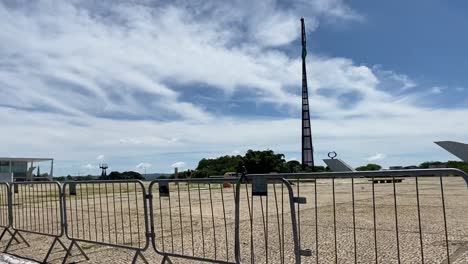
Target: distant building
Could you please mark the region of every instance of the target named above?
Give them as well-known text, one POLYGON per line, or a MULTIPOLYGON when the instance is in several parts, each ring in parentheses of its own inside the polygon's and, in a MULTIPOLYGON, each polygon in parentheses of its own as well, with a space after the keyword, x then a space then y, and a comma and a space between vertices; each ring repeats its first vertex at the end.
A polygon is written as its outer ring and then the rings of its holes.
POLYGON ((403 168, 403 166, 391 166, 390 165, 389 170, 402 170, 403 168))
POLYGON ((6 157, 0 157, 0 178, 4 181, 30 181, 36 179, 51 180, 53 176, 53 158, 28 158, 6 157), (50 162, 50 173, 46 173, 47 177, 40 177, 40 175, 34 176, 33 173, 36 168, 38 168, 34 165, 40 162, 50 162))
POLYGON ((404 169, 417 169, 420 167, 413 165, 409 165, 411 166, 405 166, 404 169))

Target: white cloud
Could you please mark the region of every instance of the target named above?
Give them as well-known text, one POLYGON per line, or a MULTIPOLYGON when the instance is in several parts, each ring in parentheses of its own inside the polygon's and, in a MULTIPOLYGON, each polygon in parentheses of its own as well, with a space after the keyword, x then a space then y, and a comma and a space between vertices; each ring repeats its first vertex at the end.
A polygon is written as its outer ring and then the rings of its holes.
POLYGON ((319 16, 330 17, 346 20, 352 19, 355 13, 341 1, 331 0, 320 0, 310 3, 298 1, 286 8, 273 1, 255 1, 254 9, 251 2, 221 3, 217 1, 191 2, 169 5, 148 6, 138 1, 130 5, 122 2, 102 4, 106 9, 105 16, 101 14, 99 5, 95 6, 78 1, 74 3, 58 1, 40 1, 25 8, 12 8, 0 5, 0 20, 4 28, 0 34, 0 54, 10 68, 8 72, 0 73, 0 83, 13 99, 6 103, 17 108, 26 105, 36 108, 45 104, 52 109, 74 115, 123 114, 138 117, 156 112, 164 112, 186 120, 210 121, 213 116, 201 106, 180 99, 182 92, 174 84, 202 83, 231 94, 238 89, 254 89, 260 92, 260 97, 267 95, 277 100, 292 96, 290 92, 284 90, 282 86, 294 84, 291 77, 285 83, 283 69, 299 65, 275 50, 263 50, 263 46, 276 46, 290 43, 298 37, 299 13, 311 10, 311 21, 310 30, 314 29, 314 19, 319 16), (146 96, 152 103, 142 105, 139 96, 146 96), (248 37, 247 46, 239 36, 248 37), (259 57, 258 52, 265 54, 259 57))
POLYGON ((146 162, 142 162, 137 165, 136 166, 137 169, 146 169, 152 167, 152 164, 146 162))
POLYGON ((378 153, 374 155, 367 158, 368 161, 378 161, 382 160, 386 158, 386 155, 381 153, 378 153))
POLYGON ((408 76, 404 74, 399 73, 389 70, 383 68, 382 65, 376 65, 372 67, 372 68, 373 73, 379 78, 381 84, 384 84, 390 87, 383 87, 386 88, 392 88, 393 85, 393 89, 397 88, 401 91, 405 91, 413 88, 417 86, 417 83, 408 76))
POLYGON ((443 87, 437 86, 435 86, 431 88, 430 93, 435 94, 441 94, 445 88, 443 87))
MULTIPOLYGON (((272 1, 255 1, 256 9, 249 6, 252 1, 204 1, 176 2, 149 8, 137 1, 133 3, 99 1, 105 12, 94 5, 96 1, 39 1, 25 7, 11 8, 0 2, 0 57, 0 91, 7 100, 0 107, 0 121, 6 127, 0 131, 0 145, 5 146, 12 156, 55 156, 58 169, 62 161, 64 170, 71 170, 66 162, 75 163, 81 168, 82 161, 99 153, 113 153, 113 168, 128 160, 128 169, 141 161, 154 157, 153 166, 165 168, 175 158, 164 154, 199 153, 207 157, 242 149, 270 149, 300 155, 299 93, 301 76, 300 46, 296 56, 289 55, 277 47, 297 42, 300 13, 307 13, 307 28, 310 34, 319 24, 319 19, 354 21, 363 18, 342 1, 334 0, 292 1, 286 9, 272 1), (195 85, 202 85, 209 94, 221 91, 220 100, 247 93, 246 98, 262 106, 273 106, 292 114, 266 118, 218 114, 187 98, 195 85)), ((409 76, 369 65, 360 65, 347 58, 320 56, 309 51, 308 66, 313 135, 317 155, 336 149, 347 162, 359 164, 367 153, 388 153, 387 161, 395 164, 406 160, 391 160, 399 154, 414 155, 418 159, 432 159, 435 152, 427 153, 435 139, 463 140, 468 132, 468 124, 461 122, 468 114, 468 109, 446 109, 417 107, 418 98, 407 96, 395 96, 392 91, 408 90, 417 85, 409 76), (357 97, 351 106, 345 106, 344 101, 350 94, 357 97), (438 125, 428 128, 427 119, 438 125)), ((183 156, 184 166, 191 166, 193 162, 183 156)), ((204 157, 193 154, 190 158, 195 160, 204 157)))
POLYGON ((88 164, 84 165, 81 167, 87 170, 93 170, 97 168, 97 166, 91 164, 88 164))
POLYGON ((120 139, 119 142, 123 144, 133 144, 137 145, 142 143, 142 141, 134 138, 123 138, 125 139, 120 139))
POLYGON ((171 165, 172 168, 180 168, 185 167, 186 163, 181 161, 177 162, 176 162, 171 165))
POLYGON ((100 161, 104 160, 105 156, 101 154, 97 156, 96 159, 100 161))

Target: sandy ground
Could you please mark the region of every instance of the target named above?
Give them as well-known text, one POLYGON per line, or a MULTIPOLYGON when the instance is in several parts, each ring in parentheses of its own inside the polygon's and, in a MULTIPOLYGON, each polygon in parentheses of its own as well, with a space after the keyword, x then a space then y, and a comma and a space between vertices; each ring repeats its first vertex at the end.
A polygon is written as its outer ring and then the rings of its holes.
MULTIPOLYGON (((421 263, 424 256, 424 263, 448 263, 445 236, 444 221, 439 178, 419 178, 420 215, 423 247, 421 252, 415 183, 414 178, 395 184, 396 191, 397 211, 396 218, 392 184, 375 184, 375 229, 373 207, 372 184, 366 179, 355 179, 354 184, 354 224, 351 180, 335 180, 335 196, 333 204, 332 180, 318 180, 316 187, 313 182, 293 183, 293 195, 307 198, 307 203, 300 205, 296 216, 301 225, 297 227, 302 249, 311 249, 311 256, 301 258, 303 263, 373 263, 398 263, 398 253, 401 263, 421 263), (398 237, 395 229, 398 220, 398 237)), ((154 225, 156 245, 157 251, 234 262, 235 206, 233 188, 221 188, 220 184, 200 185, 170 184, 170 197, 159 197, 157 185, 154 186, 153 205, 153 221, 148 220, 148 226, 154 225)), ((66 202, 68 235, 74 238, 116 244, 133 248, 149 248, 143 253, 150 263, 163 260, 145 240, 145 216, 142 187, 134 183, 127 185, 78 185, 76 196, 67 196, 66 202)), ((294 259, 294 241, 292 231, 291 210, 288 189, 282 184, 270 184, 267 196, 251 196, 251 185, 241 185, 240 241, 241 263, 292 263, 294 259)), ((53 189, 26 186, 14 198, 15 226, 20 229, 52 233, 59 233, 60 212, 56 210, 59 202, 57 193, 53 189)), ((468 263, 468 187, 461 178, 444 178, 445 205, 450 263, 468 263)), ((136 250, 109 247, 79 242, 90 258, 89 263, 130 263, 136 250)), ((8 249, 8 253, 36 260, 42 260, 54 238, 22 232, 32 247, 15 243, 8 249)), ((53 263, 60 263, 65 253, 57 244, 49 260, 53 263)), ((86 262, 76 249, 68 262, 86 262)), ((174 263, 191 263, 194 261, 177 258, 171 258, 174 263)), ((7 234, 0 243, 4 248, 9 238, 7 234)), ((70 241, 63 236, 62 240, 67 246, 70 241)))

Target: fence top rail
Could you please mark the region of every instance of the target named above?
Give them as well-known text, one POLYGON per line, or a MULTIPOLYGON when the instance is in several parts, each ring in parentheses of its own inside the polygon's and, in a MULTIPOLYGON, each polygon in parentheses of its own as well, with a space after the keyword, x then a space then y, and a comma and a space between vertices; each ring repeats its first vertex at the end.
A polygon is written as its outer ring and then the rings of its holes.
POLYGON ((249 181, 254 177, 262 176, 273 180, 281 178, 304 179, 321 179, 344 178, 356 178, 361 177, 374 178, 397 177, 403 177, 401 178, 419 176, 423 177, 446 176, 455 175, 463 178, 468 186, 468 174, 461 170, 453 168, 440 168, 436 169, 418 169, 396 170, 374 171, 364 171, 342 172, 331 172, 309 173, 283 173, 261 174, 247 174, 246 176, 249 181))
POLYGON ((237 183, 239 179, 238 177, 227 177, 225 178, 194 178, 174 179, 159 179, 151 181, 151 184, 160 183, 160 182, 171 183, 227 183, 237 183))
POLYGON ((8 184, 13 185, 21 185, 38 184, 48 184, 61 186, 61 183, 57 181, 20 181, 16 182, 12 182, 8 184))
POLYGON ((142 185, 144 184, 143 181, 139 180, 131 179, 127 179, 129 180, 93 180, 75 181, 67 181, 63 182, 63 185, 76 184, 88 184, 105 183, 138 183, 142 185))

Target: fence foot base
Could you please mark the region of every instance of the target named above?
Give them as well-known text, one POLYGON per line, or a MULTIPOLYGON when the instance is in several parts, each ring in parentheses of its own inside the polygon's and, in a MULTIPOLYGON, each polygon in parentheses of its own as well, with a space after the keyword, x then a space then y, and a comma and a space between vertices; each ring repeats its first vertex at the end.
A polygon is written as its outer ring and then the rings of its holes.
POLYGON ((4 228, 4 229, 1 234, 0 237, 0 242, 2 240, 4 236, 7 231, 11 233, 10 234, 12 233, 7 229, 9 228, 4 228))
MULTIPOLYGON (((66 252, 68 248, 65 246, 65 244, 59 239, 61 238, 57 238, 57 242, 59 242, 59 243, 66 252)), ((72 254, 71 253, 67 253, 70 255, 68 256, 72 256, 72 254)))
POLYGON ((68 256, 71 256, 71 251, 74 245, 77 247, 80 252, 86 259, 87 260, 89 260, 89 258, 85 252, 83 250, 74 239, 71 243, 67 250, 66 254, 62 262, 62 264, 65 264, 68 258, 68 256))
POLYGON ((10 230, 7 230, 7 232, 9 232, 11 236, 11 237, 5 249, 4 248, 4 252, 7 252, 13 240, 17 241, 17 243, 20 243, 16 237, 17 234, 29 248, 30 246, 30 245, 26 240, 19 232, 20 231, 14 230, 14 231, 12 234, 10 230))
MULTIPOLYGON (((10 228, 4 228, 4 229, 1 234, 0 237, 0 242, 3 238, 4 236, 7 232, 11 235, 9 236, 13 236, 13 233, 8 229, 10 228)), ((15 236, 14 240, 19 244, 20 243, 18 239, 15 236)))
POLYGON ((164 256, 162 260, 161 264, 166 264, 164 263, 171 264, 172 264, 172 262, 169 258, 168 256, 164 256))
POLYGON ((57 242, 58 242, 67 253, 68 256, 71 256, 71 253, 67 251, 69 250, 67 248, 60 239, 61 238, 55 237, 45 257, 42 263, 47 263, 47 259, 48 259, 52 251, 52 250, 57 242))
POLYGON ((139 249, 134 256, 132 262, 132 264, 135 264, 139 256, 146 264, 149 264, 145 257, 144 256, 139 249))
MULTIPOLYGON (((23 241, 29 248, 30 246, 30 245, 26 240, 21 234, 22 233, 17 232, 17 234, 23 241)), ((15 237, 15 242, 16 240, 19 244, 19 242, 15 237)))

